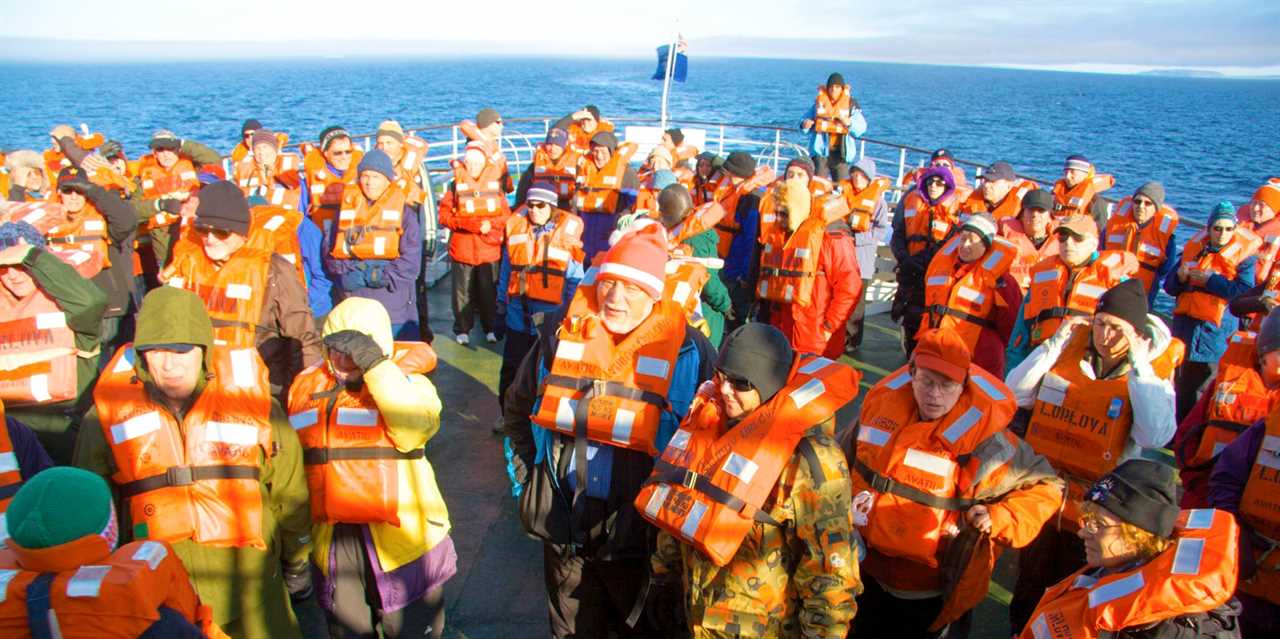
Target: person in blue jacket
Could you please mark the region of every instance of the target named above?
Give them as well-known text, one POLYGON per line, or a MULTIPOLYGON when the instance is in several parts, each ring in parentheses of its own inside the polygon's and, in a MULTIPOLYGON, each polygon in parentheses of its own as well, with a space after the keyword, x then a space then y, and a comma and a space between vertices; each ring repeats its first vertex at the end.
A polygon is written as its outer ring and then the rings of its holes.
POLYGON ((818 110, 819 101, 825 97, 832 105, 837 105, 850 89, 840 73, 832 73, 802 121, 801 128, 811 133, 808 148, 814 162, 817 174, 831 179, 835 174, 835 167, 841 164, 851 165, 857 157, 857 139, 866 132, 867 124, 857 99, 848 94, 849 107, 847 111, 821 116, 839 121, 847 130, 844 134, 820 132, 816 125, 820 117, 818 110))

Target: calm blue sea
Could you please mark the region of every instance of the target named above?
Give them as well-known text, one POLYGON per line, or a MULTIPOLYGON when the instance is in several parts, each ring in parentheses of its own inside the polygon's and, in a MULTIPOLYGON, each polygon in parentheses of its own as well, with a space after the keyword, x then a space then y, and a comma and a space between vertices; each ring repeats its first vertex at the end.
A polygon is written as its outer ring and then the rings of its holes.
MULTIPOLYGON (((1166 183, 1169 202, 1187 217, 1200 219, 1220 199, 1242 202, 1267 176, 1280 173, 1280 150, 1275 141, 1280 119, 1280 81, 1140 77, 958 67, 795 60, 701 58, 693 56, 688 83, 675 85, 671 106, 675 118, 794 126, 812 101, 815 88, 832 71, 840 71, 852 85, 869 121, 868 137, 928 148, 947 146, 957 157, 979 161, 1008 160, 1023 174, 1056 178, 1065 155, 1081 152, 1119 180, 1111 194, 1127 195, 1148 178, 1166 183)), ((653 59, 579 59, 489 57, 400 60, 343 60, 78 65, 0 63, 0 84, 7 88, 0 100, 0 148, 45 147, 49 128, 56 122, 85 123, 123 141, 131 157, 140 154, 154 128, 168 128, 226 151, 237 141, 241 120, 251 116, 298 139, 314 139, 323 127, 338 122, 353 131, 372 131, 383 118, 394 117, 407 126, 456 121, 492 104, 507 117, 561 115, 588 103, 598 104, 606 116, 657 116, 662 83, 650 80, 653 59)))

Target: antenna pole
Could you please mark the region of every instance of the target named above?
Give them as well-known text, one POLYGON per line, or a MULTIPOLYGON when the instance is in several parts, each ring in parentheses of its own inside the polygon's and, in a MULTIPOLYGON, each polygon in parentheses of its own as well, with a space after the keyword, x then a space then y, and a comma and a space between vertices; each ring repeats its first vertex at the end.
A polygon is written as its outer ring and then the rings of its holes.
POLYGON ((668 103, 677 52, 676 50, 678 35, 677 33, 669 45, 665 73, 661 103, 660 127, 663 131, 667 128, 668 114, 668 103))

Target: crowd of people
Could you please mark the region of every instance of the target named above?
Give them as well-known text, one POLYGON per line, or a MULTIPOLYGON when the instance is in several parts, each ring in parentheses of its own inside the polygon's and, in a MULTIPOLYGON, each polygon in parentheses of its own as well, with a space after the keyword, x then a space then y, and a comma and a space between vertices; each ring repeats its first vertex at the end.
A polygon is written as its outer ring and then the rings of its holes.
POLYGON ((161 129, 137 159, 103 134, 56 125, 48 150, 8 152, 0 182, 0 444, 0 631, 6 636, 285 637, 442 637, 445 583, 458 571, 447 509, 424 448, 443 429, 423 276, 424 204, 432 200, 449 235, 452 337, 458 345, 502 343, 498 424, 523 530, 540 540, 552 637, 966 637, 1002 551, 1019 549, 1009 618, 1012 637, 1269 637, 1280 631, 1280 414, 1271 415, 1280 386, 1280 178, 1265 183, 1238 209, 1223 201, 1189 243, 1175 240, 1179 217, 1156 181, 1113 203, 1103 196, 1116 182, 1081 155, 1071 155, 1053 188, 1041 188, 1001 160, 970 177, 945 148, 894 185, 855 144, 868 126, 849 84, 832 73, 802 120, 810 155, 789 160, 780 175, 747 152, 703 153, 673 127, 642 159, 594 104, 560 118, 514 177, 502 149, 503 117, 491 107, 458 124, 468 141, 437 200, 423 171, 428 143, 388 119, 366 152, 338 125, 291 150, 289 136, 247 119, 227 164, 212 147, 161 129), (897 259, 893 313, 908 363, 871 386, 845 358, 860 356, 866 295, 881 245, 897 259), (1171 322, 1152 311, 1160 288, 1175 300, 1171 322), (856 420, 837 416, 862 394, 856 420))

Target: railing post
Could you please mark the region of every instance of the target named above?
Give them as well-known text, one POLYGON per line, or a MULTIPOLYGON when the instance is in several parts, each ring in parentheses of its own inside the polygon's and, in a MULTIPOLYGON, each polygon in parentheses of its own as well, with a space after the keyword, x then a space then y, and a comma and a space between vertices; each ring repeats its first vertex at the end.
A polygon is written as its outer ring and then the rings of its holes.
POLYGON ((905 174, 906 152, 906 148, 900 148, 898 170, 898 174, 896 184, 900 184, 905 174))
POLYGON ((458 145, 459 141, 458 137, 459 129, 457 125, 451 126, 452 144, 452 155, 451 159, 456 159, 458 155, 458 145))
POLYGON ((773 167, 775 172, 778 171, 780 160, 780 150, 781 134, 780 130, 775 130, 775 134, 773 158, 773 167))
POLYGON ((724 155, 724 149, 725 129, 723 125, 719 125, 719 148, 718 155, 724 155))

